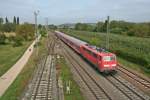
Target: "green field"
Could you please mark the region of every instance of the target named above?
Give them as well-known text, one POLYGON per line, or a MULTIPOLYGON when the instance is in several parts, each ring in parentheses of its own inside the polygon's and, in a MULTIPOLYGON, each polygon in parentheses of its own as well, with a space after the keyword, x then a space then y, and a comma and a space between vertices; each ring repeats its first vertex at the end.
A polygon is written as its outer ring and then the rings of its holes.
POLYGON ((28 47, 31 43, 32 42, 24 42, 22 46, 17 47, 13 47, 11 44, 1 45, 0 46, 0 76, 2 76, 9 68, 13 66, 16 62, 23 54, 28 47))
MULTIPOLYGON (((110 50, 108 51, 114 52, 120 58, 132 63, 134 63, 141 66, 140 69, 146 73, 150 74, 150 39, 148 38, 131 37, 122 35, 110 34, 110 50)), ((63 30, 63 32, 87 42, 90 44, 92 44, 101 47, 105 47, 106 43, 106 34, 104 33, 91 32, 83 31, 67 30, 63 30)))
POLYGON ((36 52, 33 53, 30 58, 28 62, 25 66, 21 72, 17 77, 13 83, 8 89, 5 93, 0 99, 1 100, 20 100, 20 97, 23 92, 29 81, 32 77, 34 71, 36 67, 36 64, 38 60, 37 58, 41 59, 40 58, 41 56, 42 55, 46 53, 46 49, 45 45, 46 39, 42 39, 39 47, 39 51, 41 55, 38 56, 40 57, 37 57, 36 52))
POLYGON ((84 100, 84 97, 82 95, 79 87, 74 80, 71 71, 70 73, 70 68, 68 67, 64 58, 62 58, 58 60, 58 65, 61 66, 61 78, 63 82, 64 92, 64 94, 65 100, 84 100), (66 87, 66 82, 69 82, 69 80, 71 84, 70 88, 71 86, 71 93, 69 94, 66 93, 66 90, 65 85, 66 87))

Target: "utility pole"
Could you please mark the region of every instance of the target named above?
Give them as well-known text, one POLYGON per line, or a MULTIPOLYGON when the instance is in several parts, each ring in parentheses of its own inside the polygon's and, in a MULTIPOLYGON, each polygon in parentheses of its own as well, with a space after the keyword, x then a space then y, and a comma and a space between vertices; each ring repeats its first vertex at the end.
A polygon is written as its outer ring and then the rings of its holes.
POLYGON ((37 50, 36 54, 38 57, 38 34, 39 36, 38 31, 37 18, 37 17, 39 13, 39 11, 34 11, 35 23, 35 43, 36 41, 35 45, 37 49, 36 52, 37 50))
POLYGON ((109 21, 110 19, 108 15, 107 20, 107 27, 106 40, 106 49, 109 50, 109 31, 110 33, 109 28, 109 21))
POLYGON ((47 33, 48 31, 48 18, 44 18, 46 19, 46 23, 45 26, 47 33))

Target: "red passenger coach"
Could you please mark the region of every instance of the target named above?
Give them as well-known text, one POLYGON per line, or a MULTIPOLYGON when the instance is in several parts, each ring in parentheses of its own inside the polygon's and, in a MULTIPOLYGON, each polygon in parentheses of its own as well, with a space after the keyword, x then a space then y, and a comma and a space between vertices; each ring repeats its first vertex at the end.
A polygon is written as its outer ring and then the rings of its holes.
POLYGON ((97 46, 92 46, 85 42, 75 38, 67 35, 61 32, 57 31, 55 31, 56 36, 66 43, 68 45, 78 53, 81 55, 94 65, 98 68, 100 72, 103 72, 107 71, 107 72, 116 70, 117 66, 117 62, 115 54, 108 52, 107 53, 104 49, 100 48, 95 47, 97 46))
POLYGON ((57 31, 55 31, 56 34, 58 38, 59 38, 71 47, 77 52, 80 54, 81 52, 80 53, 80 48, 85 45, 87 45, 87 43, 83 41, 77 39, 73 37, 67 35, 61 32, 57 31))

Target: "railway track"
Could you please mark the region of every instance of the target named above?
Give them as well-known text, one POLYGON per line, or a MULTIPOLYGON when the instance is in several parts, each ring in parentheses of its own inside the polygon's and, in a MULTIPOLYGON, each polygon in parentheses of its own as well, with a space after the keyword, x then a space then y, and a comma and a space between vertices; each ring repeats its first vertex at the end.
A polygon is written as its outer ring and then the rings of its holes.
POLYGON ((48 50, 48 56, 47 56, 44 64, 40 71, 40 73, 38 73, 37 80, 35 82, 32 94, 31 100, 52 100, 57 98, 57 90, 55 90, 56 88, 56 78, 55 74, 56 74, 54 71, 54 65, 55 61, 53 53, 54 53, 55 41, 51 39, 50 40, 50 36, 48 37, 48 41, 49 43, 47 44, 48 50))
POLYGON ((133 79, 135 83, 136 82, 142 86, 146 89, 150 91, 150 81, 146 79, 135 73, 134 73, 131 71, 127 69, 120 65, 119 64, 118 70, 124 74, 128 77, 132 79, 132 81, 133 79))
POLYGON ((111 83, 119 90, 125 95, 130 99, 128 100, 150 100, 150 97, 146 95, 142 92, 140 91, 136 88, 130 83, 118 75, 113 75, 109 76, 106 76, 106 79, 111 83))
POLYGON ((52 80, 53 80, 51 76, 52 76, 52 71, 54 70, 52 70, 54 66, 52 65, 54 64, 53 60, 53 56, 49 55, 47 58, 43 67, 41 70, 41 72, 39 72, 39 75, 35 84, 34 85, 34 89, 32 95, 31 100, 42 100, 40 99, 52 100, 52 80))
POLYGON ((37 67, 37 69, 35 73, 31 82, 29 83, 28 88, 25 94, 22 99, 23 100, 57 100, 58 96, 57 91, 56 77, 55 60, 54 50, 55 44, 55 42, 52 38, 51 40, 48 36, 48 41, 49 43, 47 45, 47 49, 48 47, 46 55, 44 55, 44 56, 39 63, 37 67))

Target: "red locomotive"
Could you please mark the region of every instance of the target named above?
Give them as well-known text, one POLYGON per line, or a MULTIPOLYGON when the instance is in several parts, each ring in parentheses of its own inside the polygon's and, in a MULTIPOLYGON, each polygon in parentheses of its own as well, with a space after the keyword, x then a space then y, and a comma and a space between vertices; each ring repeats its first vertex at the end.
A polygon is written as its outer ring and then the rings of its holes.
POLYGON ((61 32, 57 31, 55 31, 57 37, 59 38, 68 45, 72 48, 78 53, 88 60, 89 61, 98 68, 100 72, 106 72, 115 71, 117 67, 117 62, 115 54, 108 52, 107 53, 104 49, 100 48, 95 47, 97 46, 92 46, 85 42, 75 38, 67 35, 61 32))

